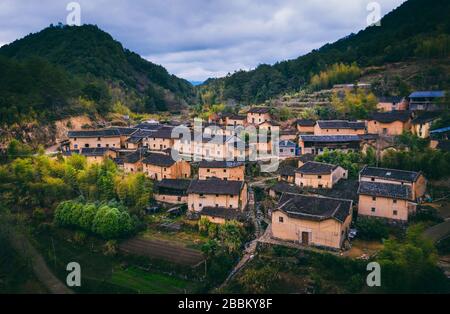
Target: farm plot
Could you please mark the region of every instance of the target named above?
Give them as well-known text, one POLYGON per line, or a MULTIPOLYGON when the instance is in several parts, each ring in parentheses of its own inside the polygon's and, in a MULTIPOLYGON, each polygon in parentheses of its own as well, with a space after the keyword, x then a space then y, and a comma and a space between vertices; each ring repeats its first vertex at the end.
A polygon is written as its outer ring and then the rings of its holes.
POLYGON ((152 259, 157 259, 166 260, 178 264, 193 266, 197 265, 204 259, 202 253, 198 250, 193 249, 174 244, 167 241, 144 239, 146 238, 137 237, 126 241, 120 244, 120 250, 129 254, 145 256, 152 259))

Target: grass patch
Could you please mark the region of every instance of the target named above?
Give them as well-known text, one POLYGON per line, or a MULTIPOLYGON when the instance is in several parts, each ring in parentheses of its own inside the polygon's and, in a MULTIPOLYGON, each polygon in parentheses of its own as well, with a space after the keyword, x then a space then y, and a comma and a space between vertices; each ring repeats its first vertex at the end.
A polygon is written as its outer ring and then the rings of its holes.
POLYGON ((153 294, 160 294, 183 293, 194 290, 194 285, 188 281, 163 274, 148 272, 135 267, 131 267, 127 269, 114 272, 111 279, 111 283, 121 286, 133 289, 136 293, 153 294))

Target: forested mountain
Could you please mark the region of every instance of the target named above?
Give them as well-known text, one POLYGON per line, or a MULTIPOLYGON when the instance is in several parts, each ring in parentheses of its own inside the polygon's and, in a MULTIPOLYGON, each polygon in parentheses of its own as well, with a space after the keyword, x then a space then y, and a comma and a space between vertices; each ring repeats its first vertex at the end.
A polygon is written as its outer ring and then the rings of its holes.
POLYGON ((51 119, 78 112, 85 107, 92 107, 100 113, 104 113, 111 109, 114 96, 120 95, 121 100, 134 111, 143 112, 163 111, 169 109, 176 110, 192 101, 194 94, 193 86, 187 81, 169 74, 165 68, 145 60, 138 55, 126 49, 109 35, 93 25, 75 26, 52 25, 38 33, 32 34, 0 48, 0 123, 11 123, 20 121, 24 117, 30 117, 51 119), (80 104, 79 97, 83 98, 80 104))
MULTIPOLYGON (((221 102, 230 99, 245 103, 259 103, 288 91, 296 90, 309 84, 313 75, 325 70, 335 64, 342 63, 349 65, 354 63, 361 68, 377 67, 391 63, 430 59, 442 59, 447 60, 450 56, 450 0, 409 0, 383 18, 380 26, 369 27, 356 34, 352 34, 332 44, 328 44, 322 47, 296 59, 277 63, 272 66, 268 65, 262 65, 251 71, 239 71, 224 78, 216 79, 210 79, 199 87, 199 92, 205 103, 212 102, 221 102)), ((443 69, 438 67, 427 69, 426 78, 413 78, 419 82, 411 87, 433 88, 450 88, 450 79, 447 69, 443 69)))

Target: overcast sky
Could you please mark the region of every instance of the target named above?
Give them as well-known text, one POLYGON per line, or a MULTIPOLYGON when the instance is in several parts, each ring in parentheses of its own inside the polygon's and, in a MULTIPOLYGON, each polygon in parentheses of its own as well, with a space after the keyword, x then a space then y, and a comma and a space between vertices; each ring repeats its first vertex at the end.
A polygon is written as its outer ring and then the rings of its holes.
MULTIPOLYGON (((367 5, 374 0, 162 0, 78 0, 81 7, 81 23, 86 24, 96 24, 122 43, 125 47, 138 53, 148 60, 163 65, 170 72, 191 81, 202 81, 210 77, 219 77, 240 69, 251 69, 262 63, 272 63, 297 57, 323 45, 366 27, 368 14, 367 5)), ((66 23, 66 6, 71 1, 57 0, 0 0, 0 46, 33 32, 39 31, 52 23, 66 23)), ((378 0, 382 16, 400 5, 406 0, 378 0)))

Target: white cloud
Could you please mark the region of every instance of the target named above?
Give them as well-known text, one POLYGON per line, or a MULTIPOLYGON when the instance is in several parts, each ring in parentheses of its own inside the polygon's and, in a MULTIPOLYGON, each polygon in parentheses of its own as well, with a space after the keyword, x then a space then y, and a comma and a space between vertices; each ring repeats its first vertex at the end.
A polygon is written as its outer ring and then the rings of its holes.
MULTIPOLYGON (((257 0, 170 0, 137 0, 128 2, 119 0, 77 0, 81 5, 81 18, 83 23, 97 24, 101 28, 110 33, 126 47, 167 68, 172 73, 190 80, 203 80, 211 76, 222 76, 240 69, 251 69, 262 63, 271 63, 297 57, 323 45, 366 27, 367 4, 373 0, 273 0, 269 1, 257 0)), ((23 0, 1 0, 0 5, 0 42, 10 42, 31 32, 36 32, 52 23, 65 22, 67 13, 65 1, 53 0, 42 0, 38 2, 23 0)), ((384 14, 401 4, 406 0, 378 0, 384 14)))

